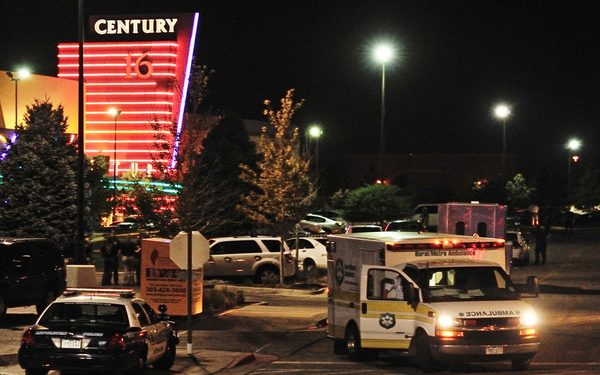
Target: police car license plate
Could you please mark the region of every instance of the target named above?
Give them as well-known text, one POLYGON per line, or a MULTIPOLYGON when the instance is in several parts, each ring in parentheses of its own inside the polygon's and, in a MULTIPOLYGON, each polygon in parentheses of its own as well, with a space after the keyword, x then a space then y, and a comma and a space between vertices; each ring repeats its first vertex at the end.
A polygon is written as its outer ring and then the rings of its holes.
POLYGON ((61 348, 66 348, 79 349, 82 347, 82 343, 81 340, 73 339, 62 339, 61 342, 61 348))
POLYGON ((501 346, 492 346, 490 347, 486 347, 486 355, 496 355, 503 354, 503 347, 501 346))

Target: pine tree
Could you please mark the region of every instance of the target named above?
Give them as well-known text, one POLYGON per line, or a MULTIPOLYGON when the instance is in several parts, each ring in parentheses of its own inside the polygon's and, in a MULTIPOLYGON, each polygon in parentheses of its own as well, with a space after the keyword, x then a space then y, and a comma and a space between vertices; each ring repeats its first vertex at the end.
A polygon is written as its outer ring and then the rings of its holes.
POLYGON ((0 208, 0 231, 3 235, 23 237, 31 236, 49 238, 60 244, 65 244, 76 237, 76 148, 68 142, 66 131, 67 122, 61 105, 55 108, 47 99, 43 101, 36 100, 32 106, 28 106, 24 124, 15 129, 17 137, 15 142, 8 145, 3 150, 4 158, 0 163, 0 173, 3 177, 3 183, 0 187, 0 194, 2 201, 0 208))
POLYGON ((258 146, 258 151, 262 158, 257 164, 256 171, 247 165, 242 165, 242 180, 255 188, 243 197, 243 201, 239 208, 249 219, 269 230, 272 234, 284 236, 290 232, 306 213, 315 197, 316 190, 309 174, 309 161, 301 158, 299 151, 299 128, 291 128, 291 123, 294 113, 301 108, 303 101, 294 102, 294 90, 290 89, 281 100, 281 108, 277 110, 273 109, 269 100, 265 100, 265 108, 264 113, 272 128, 263 127, 258 146))

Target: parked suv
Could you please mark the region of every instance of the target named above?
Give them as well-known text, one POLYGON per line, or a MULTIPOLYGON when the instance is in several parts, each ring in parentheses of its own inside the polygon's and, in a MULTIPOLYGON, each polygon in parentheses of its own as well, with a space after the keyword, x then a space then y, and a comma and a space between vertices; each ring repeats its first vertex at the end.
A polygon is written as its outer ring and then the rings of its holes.
MULTIPOLYGON (((255 282, 266 284, 279 282, 280 266, 280 250, 281 242, 279 237, 257 236, 241 236, 237 237, 229 237, 213 238, 209 240, 210 246, 210 259, 204 267, 204 276, 208 278, 222 277, 224 278, 253 277, 255 282)), ((284 274, 286 278, 294 275, 295 271, 293 256, 284 242, 284 274)))
POLYGON ((66 286, 66 272, 64 259, 56 244, 46 239, 34 238, 0 238, 0 317, 5 315, 7 307, 13 307, 35 305, 38 315, 58 296, 62 293, 66 286))

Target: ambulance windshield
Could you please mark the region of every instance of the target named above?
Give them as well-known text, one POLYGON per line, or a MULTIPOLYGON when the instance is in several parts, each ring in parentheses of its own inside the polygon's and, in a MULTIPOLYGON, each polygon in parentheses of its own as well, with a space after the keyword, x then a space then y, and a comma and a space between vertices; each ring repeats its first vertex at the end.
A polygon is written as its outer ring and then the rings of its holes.
POLYGON ((441 302, 467 300, 491 300, 506 299, 508 300, 519 299, 519 296, 514 285, 504 271, 499 267, 458 267, 454 268, 421 269, 420 284, 423 294, 424 300, 428 302, 441 302))

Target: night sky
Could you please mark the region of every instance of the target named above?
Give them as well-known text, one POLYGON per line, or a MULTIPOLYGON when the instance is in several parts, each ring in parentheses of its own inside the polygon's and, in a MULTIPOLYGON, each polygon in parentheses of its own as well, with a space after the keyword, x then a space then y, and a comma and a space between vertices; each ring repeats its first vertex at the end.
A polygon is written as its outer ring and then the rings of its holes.
MULTIPOLYGON (((370 50, 375 42, 384 38, 395 43, 399 53, 394 64, 386 67, 386 150, 390 153, 500 153, 502 149, 502 125, 492 115, 492 105, 503 100, 512 105, 513 115, 506 124, 508 153, 523 155, 539 153, 551 156, 565 155, 564 145, 571 136, 579 136, 583 142, 582 157, 600 154, 600 72, 600 1, 400 1, 328 0, 210 1, 86 0, 86 14, 132 14, 200 11, 201 19, 196 59, 215 70, 207 103, 215 110, 235 113, 247 119, 262 120, 263 100, 267 98, 277 102, 288 88, 296 88, 296 98, 305 98, 305 105, 294 120, 299 127, 318 122, 325 129, 320 151, 326 154, 379 153, 379 139, 381 67, 372 62, 370 50)), ((0 0, 0 69, 10 70, 21 64, 28 64, 38 74, 56 75, 56 43, 77 40, 77 0, 0 0)))

